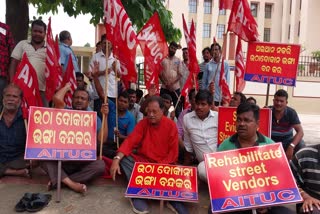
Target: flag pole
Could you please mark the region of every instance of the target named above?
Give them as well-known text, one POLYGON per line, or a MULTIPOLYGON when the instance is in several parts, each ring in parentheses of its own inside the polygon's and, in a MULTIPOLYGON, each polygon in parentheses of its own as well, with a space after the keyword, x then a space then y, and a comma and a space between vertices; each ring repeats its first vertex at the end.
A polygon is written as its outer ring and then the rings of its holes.
MULTIPOLYGON (((107 104, 107 100, 108 84, 108 60, 109 56, 108 49, 109 47, 108 40, 106 40, 106 65, 105 80, 104 97, 104 104, 107 104)), ((102 114, 102 124, 101 131, 100 148, 100 152, 99 157, 100 155, 100 160, 102 160, 102 153, 103 145, 104 131, 106 121, 106 117, 105 114, 102 114)))
MULTIPOLYGON (((116 104, 116 128, 117 132, 119 132, 118 127, 119 127, 118 118, 119 117, 118 112, 118 80, 116 67, 118 66, 112 66, 115 73, 116 91, 115 89, 116 93, 116 102, 115 100, 116 104)), ((116 135, 116 140, 117 148, 119 148, 119 137, 120 136, 116 135)), ((117 61, 113 62, 116 63, 117 63, 117 61)))

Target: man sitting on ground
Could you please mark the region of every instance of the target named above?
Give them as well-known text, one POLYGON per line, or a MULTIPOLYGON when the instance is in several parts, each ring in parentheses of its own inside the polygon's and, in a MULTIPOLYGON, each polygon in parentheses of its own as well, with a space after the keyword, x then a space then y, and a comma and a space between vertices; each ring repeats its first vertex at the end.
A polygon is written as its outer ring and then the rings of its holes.
MULTIPOLYGON (((270 144, 275 143, 271 139, 261 134, 258 130, 259 126, 260 108, 256 105, 245 102, 245 103, 240 104, 237 108, 236 128, 237 132, 233 135, 222 142, 222 144, 218 147, 218 151, 224 151, 245 148, 270 144)), ((289 214, 294 213, 286 207, 280 206, 274 206, 267 208, 261 208, 257 209, 257 214, 261 213, 275 214, 282 213, 289 214)), ((251 214, 253 210, 249 210, 243 211, 230 212, 230 214, 251 214)), ((208 213, 212 213, 210 208, 208 213)))
POLYGON ((129 95, 129 109, 128 107, 129 112, 133 115, 137 123, 141 120, 143 119, 143 115, 140 111, 140 106, 137 102, 136 104, 137 98, 137 93, 136 91, 132 89, 128 89, 127 92, 129 95))
POLYGON ((245 102, 246 102, 246 97, 243 93, 239 92, 234 92, 234 93, 231 99, 229 106, 232 107, 237 107, 241 104, 245 102))
POLYGON ((288 102, 288 94, 284 89, 279 89, 274 96, 272 110, 272 131, 271 138, 276 142, 282 142, 283 147, 286 153, 288 160, 291 160, 293 155, 300 149, 305 146, 304 142, 302 139, 304 134, 302 126, 296 111, 294 109, 287 106, 288 102), (295 136, 293 133, 293 129, 296 131, 295 136))
POLYGON ((320 214, 320 186, 319 182, 320 178, 320 144, 307 147, 303 148, 296 153, 290 163, 291 168, 293 174, 300 189, 300 193, 303 199, 303 204, 299 204, 297 207, 297 213, 320 214))
MULTIPOLYGON (((64 184, 74 191, 79 193, 83 193, 87 191, 85 183, 99 176, 103 175, 105 169, 105 165, 103 160, 98 160, 94 161, 66 161, 62 163, 61 176, 62 183, 64 184)), ((79 88, 73 93, 72 102, 72 109, 85 111, 88 109, 89 101, 90 101, 88 92, 84 88, 79 88)), ((48 189, 55 188, 57 184, 58 166, 58 161, 42 161, 42 167, 48 174, 50 178, 50 181, 48 185, 48 189)), ((64 97, 67 92, 71 90, 70 82, 68 83, 56 93, 53 98, 53 102, 56 108, 60 108, 61 109, 65 108, 64 97)), ((107 140, 107 136, 108 130, 106 123, 103 130, 101 130, 101 121, 97 116, 97 139, 98 143, 102 143, 107 140), (102 132, 104 132, 104 137, 103 142, 100 142, 102 132)), ((104 104, 101 108, 101 114, 107 115, 109 110, 108 105, 104 104)))
MULTIPOLYGON (((178 135, 176 126, 174 122, 163 115, 164 104, 162 98, 156 96, 152 96, 146 100, 147 104, 147 118, 145 118, 138 123, 132 133, 123 143, 120 147, 117 154, 114 158, 111 166, 110 173, 115 181, 116 173, 121 174, 120 165, 128 180, 130 179, 135 162, 146 162, 166 164, 174 164, 177 162, 178 154, 178 135)), ((131 201, 134 213, 148 213, 148 206, 145 200, 142 199, 132 198, 131 201)), ((172 207, 179 213, 188 213, 188 212, 181 202, 175 202, 171 201, 168 206, 172 207)))
POLYGON ((22 92, 18 85, 10 84, 4 88, 3 93, 3 107, 0 120, 0 178, 6 175, 25 176, 29 176, 29 173, 27 169, 27 165, 24 159, 24 155, 26 139, 26 129, 22 115, 21 107, 22 92))
POLYGON ((183 120, 184 128, 184 145, 186 150, 184 162, 184 165, 191 165, 191 157, 193 152, 195 153, 196 157, 199 162, 198 169, 199 178, 203 181, 207 182, 207 178, 206 173, 203 156, 204 154, 216 152, 217 146, 218 112, 210 110, 213 103, 213 97, 211 93, 207 90, 199 90, 195 97, 195 110, 185 115, 183 120))

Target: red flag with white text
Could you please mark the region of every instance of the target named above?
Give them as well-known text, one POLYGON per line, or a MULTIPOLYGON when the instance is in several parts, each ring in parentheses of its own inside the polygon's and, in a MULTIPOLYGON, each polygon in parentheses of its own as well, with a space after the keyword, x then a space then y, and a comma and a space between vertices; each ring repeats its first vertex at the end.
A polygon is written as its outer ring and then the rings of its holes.
POLYGON ((104 0, 104 10, 106 33, 107 39, 112 43, 113 47, 113 53, 116 58, 120 61, 121 78, 126 88, 129 88, 130 83, 137 83, 137 74, 135 61, 136 55, 136 48, 138 43, 135 32, 133 28, 130 20, 120 0, 104 0))
POLYGON ((243 40, 248 42, 251 41, 257 41, 259 36, 257 28, 257 24, 253 16, 252 16, 250 8, 248 3, 247 0, 234 0, 231 12, 228 23, 228 31, 234 32, 236 34, 243 40))
POLYGON ((146 88, 149 89, 151 85, 155 85, 158 89, 159 81, 159 73, 161 69, 161 63, 164 58, 168 55, 168 48, 164 33, 163 32, 158 13, 156 11, 153 16, 149 20, 143 27, 138 34, 137 37, 144 56, 144 77, 146 88))
POLYGON ((35 70, 29 61, 27 57, 26 53, 24 53, 21 61, 17 68, 13 81, 14 84, 18 85, 23 92, 23 100, 22 105, 23 115, 25 119, 28 118, 26 114, 26 110, 27 106, 38 106, 42 107, 43 105, 40 94, 37 75, 35 70))
POLYGON ((229 88, 225 75, 224 62, 224 58, 222 58, 221 69, 219 83, 219 87, 221 88, 222 102, 222 103, 226 104, 230 102, 231 98, 231 96, 229 88))
POLYGON ((53 39, 52 31, 51 26, 51 18, 50 16, 49 20, 47 32, 46 37, 46 61, 45 59, 46 66, 45 70, 46 84, 46 100, 51 101, 53 96, 58 88, 59 84, 59 82, 61 79, 62 74, 61 67, 59 63, 59 59, 56 53, 56 49, 54 40, 53 39))
POLYGON ((193 85, 191 85, 195 88, 198 88, 198 81, 196 81, 198 74, 200 71, 200 69, 197 58, 196 36, 196 31, 195 26, 193 21, 192 19, 191 24, 189 32, 188 31, 186 22, 184 18, 184 16, 182 13, 182 17, 184 34, 186 41, 188 49, 189 57, 189 63, 188 67, 189 71, 189 76, 191 76, 191 78, 193 85))
POLYGON ((72 61, 72 57, 70 53, 67 66, 63 79, 62 84, 61 86, 63 87, 68 83, 72 84, 71 85, 71 91, 68 91, 65 96, 64 99, 66 106, 70 108, 72 107, 72 96, 77 87, 77 85, 74 68, 72 61))
POLYGON ((241 92, 244 90, 246 82, 245 83, 244 77, 245 69, 244 58, 242 50, 242 46, 240 37, 238 37, 238 41, 236 49, 235 66, 236 85, 236 90, 237 92, 241 92))
POLYGON ((190 91, 193 87, 193 79, 191 75, 189 75, 181 92, 181 96, 185 97, 184 107, 183 107, 184 109, 189 108, 187 107, 191 106, 191 104, 188 98, 188 95, 190 91))
POLYGON ((232 7, 233 0, 219 0, 219 10, 224 10, 222 9, 226 10, 229 9, 229 11, 232 7))

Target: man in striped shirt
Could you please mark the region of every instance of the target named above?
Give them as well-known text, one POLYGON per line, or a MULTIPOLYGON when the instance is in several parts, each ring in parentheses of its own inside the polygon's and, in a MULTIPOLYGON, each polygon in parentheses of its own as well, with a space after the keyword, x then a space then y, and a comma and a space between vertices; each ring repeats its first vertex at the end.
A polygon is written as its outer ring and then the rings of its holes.
POLYGON ((302 206, 297 206, 298 210, 296 211, 299 213, 320 213, 320 144, 312 146, 303 148, 296 153, 290 163, 291 168, 294 175, 297 183, 300 188, 300 193, 304 201, 303 202, 302 206))

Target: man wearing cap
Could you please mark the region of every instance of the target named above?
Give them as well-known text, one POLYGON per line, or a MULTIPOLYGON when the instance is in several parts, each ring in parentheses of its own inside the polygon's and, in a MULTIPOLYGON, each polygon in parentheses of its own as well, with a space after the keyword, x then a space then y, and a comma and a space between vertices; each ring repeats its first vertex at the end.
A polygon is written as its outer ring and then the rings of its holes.
MULTIPOLYGON (((179 47, 179 45, 175 42, 171 42, 169 46, 169 53, 167 57, 161 62, 162 69, 160 73, 159 77, 162 83, 162 85, 160 91, 160 95, 165 94, 169 94, 172 98, 175 107, 178 101, 178 97, 180 96, 180 84, 179 82, 182 76, 182 69, 181 60, 177 57, 175 56, 176 52, 176 51, 179 47)), ((175 111, 176 116, 178 117, 182 109, 182 105, 178 105, 175 111)))

